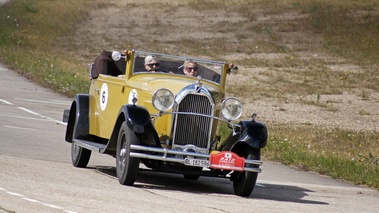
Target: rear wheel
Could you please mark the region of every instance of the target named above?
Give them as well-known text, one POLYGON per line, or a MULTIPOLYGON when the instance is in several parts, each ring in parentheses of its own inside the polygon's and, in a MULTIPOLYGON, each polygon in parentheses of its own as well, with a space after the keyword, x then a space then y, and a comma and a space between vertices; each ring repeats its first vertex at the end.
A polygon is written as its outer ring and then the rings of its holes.
POLYGON ((117 144, 116 167, 116 171, 118 179, 120 184, 125 185, 133 185, 136 179, 138 171, 139 165, 140 160, 138 158, 134 158, 130 157, 130 145, 135 144, 139 144, 139 141, 136 135, 127 125, 126 121, 124 121, 121 126, 119 131, 117 144))
MULTIPOLYGON (((250 196, 250 195, 254 189, 258 175, 258 173, 254 172, 250 172, 245 171, 241 172, 236 172, 234 173, 233 186, 235 194, 239 196, 246 197, 250 196)), ((260 149, 256 149, 250 147, 247 152, 248 152, 246 158, 246 159, 253 160, 260 160, 260 149)), ((249 165, 252 167, 257 168, 260 166, 256 165, 249 165)))
POLYGON ((86 149, 76 145, 72 142, 71 145, 71 158, 73 166, 77 167, 84 168, 87 166, 90 159, 91 154, 91 150, 86 149))

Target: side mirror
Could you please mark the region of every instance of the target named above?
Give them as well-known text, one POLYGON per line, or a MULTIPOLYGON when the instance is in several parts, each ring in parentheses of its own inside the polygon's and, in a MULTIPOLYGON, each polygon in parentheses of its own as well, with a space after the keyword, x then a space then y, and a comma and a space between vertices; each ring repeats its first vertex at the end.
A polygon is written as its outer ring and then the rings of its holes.
POLYGON ((233 66, 235 67, 231 68, 231 74, 237 74, 238 72, 238 67, 237 66, 233 66))
POLYGON ((230 74, 237 74, 238 72, 238 67, 236 66, 232 63, 230 65, 229 63, 229 68, 227 73, 230 74))

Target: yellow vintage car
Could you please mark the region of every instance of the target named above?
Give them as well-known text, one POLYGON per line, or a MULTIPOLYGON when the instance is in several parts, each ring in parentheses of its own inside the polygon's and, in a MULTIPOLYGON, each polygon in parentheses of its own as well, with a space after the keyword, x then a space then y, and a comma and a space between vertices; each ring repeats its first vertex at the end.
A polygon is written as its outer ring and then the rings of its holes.
POLYGON ((267 144, 267 129, 264 123, 257 121, 254 113, 251 120, 237 121, 242 113, 241 101, 233 97, 225 97, 225 87, 227 75, 236 71, 238 67, 223 62, 189 57, 132 50, 127 50, 122 53, 118 52, 103 51, 95 60, 90 69, 90 89, 88 94, 76 94, 70 109, 64 111, 64 119, 67 123, 65 140, 71 144, 71 154, 72 162, 75 167, 87 167, 92 151, 113 156, 116 160, 116 172, 119 183, 132 186, 136 180, 140 166, 154 171, 183 174, 184 178, 194 180, 202 176, 208 176, 220 178, 227 178, 232 181, 235 194, 241 196, 250 196, 255 186, 258 174, 261 170, 260 151, 267 144), (230 129, 230 134, 223 136, 220 132, 224 129, 230 129))

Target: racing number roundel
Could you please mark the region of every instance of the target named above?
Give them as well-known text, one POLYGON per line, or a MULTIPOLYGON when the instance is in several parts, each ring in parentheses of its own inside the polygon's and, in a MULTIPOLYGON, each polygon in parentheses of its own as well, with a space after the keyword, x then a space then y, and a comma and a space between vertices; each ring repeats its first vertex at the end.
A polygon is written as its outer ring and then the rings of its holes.
POLYGON ((100 107, 103 112, 105 110, 107 106, 108 96, 108 89, 107 84, 104 83, 101 88, 100 95, 100 107))

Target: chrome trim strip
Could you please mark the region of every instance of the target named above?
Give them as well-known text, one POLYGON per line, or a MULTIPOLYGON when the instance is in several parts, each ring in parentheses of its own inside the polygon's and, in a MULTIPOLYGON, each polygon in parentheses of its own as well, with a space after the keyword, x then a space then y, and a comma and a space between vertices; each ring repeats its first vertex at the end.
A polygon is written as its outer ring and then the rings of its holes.
POLYGON ((245 164, 260 165, 264 164, 263 163, 262 161, 254 160, 245 159, 245 164))
POLYGON ((202 116, 218 120, 222 121, 226 123, 227 123, 234 128, 235 127, 240 127, 240 125, 239 124, 235 124, 231 122, 230 121, 223 118, 221 118, 214 116, 204 114, 188 112, 162 112, 159 114, 151 114, 150 116, 155 118, 153 119, 155 119, 163 115, 168 114, 182 114, 195 115, 202 116))
POLYGON ((208 89, 204 88, 206 87, 201 87, 199 92, 196 92, 196 84, 192 84, 185 87, 176 95, 175 100, 176 104, 179 104, 188 94, 201 95, 206 96, 210 101, 211 105, 215 105, 215 101, 214 101, 212 96, 208 89))
POLYGON ((103 153, 106 147, 106 145, 93 142, 79 139, 73 139, 73 144, 86 149, 99 152, 99 153, 103 153))
POLYGON ((259 173, 261 173, 262 170, 259 168, 244 167, 244 171, 254 172, 259 173))
POLYGON ((153 152, 162 153, 165 155, 170 154, 179 155, 196 157, 205 158, 209 158, 209 155, 207 154, 196 153, 190 152, 186 152, 173 150, 165 148, 148 147, 139 145, 132 145, 130 146, 131 150, 136 150, 153 152))
POLYGON ((130 157, 141 158, 154 160, 158 160, 172 162, 184 164, 184 159, 180 159, 171 157, 167 157, 154 155, 145 154, 141 153, 137 153, 131 152, 130 155, 130 157))

